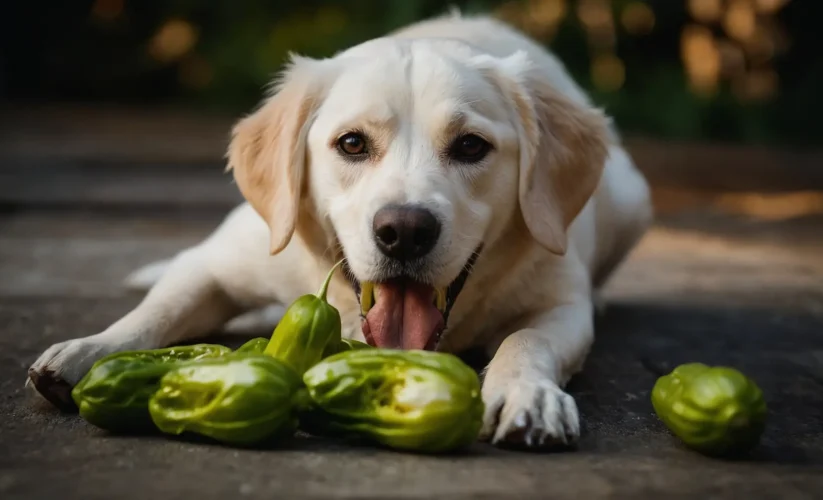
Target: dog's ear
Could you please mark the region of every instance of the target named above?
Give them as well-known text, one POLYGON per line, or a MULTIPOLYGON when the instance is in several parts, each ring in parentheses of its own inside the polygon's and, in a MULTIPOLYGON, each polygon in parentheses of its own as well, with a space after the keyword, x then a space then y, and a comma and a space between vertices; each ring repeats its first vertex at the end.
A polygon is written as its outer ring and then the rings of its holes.
POLYGON ((519 52, 506 58, 497 60, 498 72, 503 74, 501 84, 503 90, 515 105, 520 128, 519 202, 524 221, 533 238, 551 252, 562 256, 567 251, 567 229, 597 188, 608 153, 609 133, 607 118, 598 110, 576 102, 559 92, 553 87, 549 77, 532 66, 525 53, 519 52))
POLYGON ((323 81, 319 73, 321 61, 299 57, 292 57, 291 62, 281 74, 274 88, 274 92, 255 112, 239 121, 233 129, 227 156, 228 165, 243 196, 267 223, 270 229, 270 252, 275 255, 286 247, 294 234, 303 188, 306 158, 306 138, 312 116, 318 105, 323 81))

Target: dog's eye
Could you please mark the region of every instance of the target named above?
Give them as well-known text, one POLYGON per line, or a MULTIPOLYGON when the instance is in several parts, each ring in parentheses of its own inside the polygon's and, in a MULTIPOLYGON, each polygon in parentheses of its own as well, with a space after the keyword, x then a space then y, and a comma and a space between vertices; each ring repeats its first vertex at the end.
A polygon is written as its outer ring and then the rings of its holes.
POLYGON ((468 134, 457 138, 450 147, 448 153, 451 159, 464 163, 475 163, 480 161, 488 154, 492 147, 491 144, 475 134, 468 134))
POLYGON ((366 142, 365 138, 361 133, 351 132, 344 135, 338 140, 337 145, 338 150, 343 154, 347 156, 358 157, 364 157, 367 153, 366 142))

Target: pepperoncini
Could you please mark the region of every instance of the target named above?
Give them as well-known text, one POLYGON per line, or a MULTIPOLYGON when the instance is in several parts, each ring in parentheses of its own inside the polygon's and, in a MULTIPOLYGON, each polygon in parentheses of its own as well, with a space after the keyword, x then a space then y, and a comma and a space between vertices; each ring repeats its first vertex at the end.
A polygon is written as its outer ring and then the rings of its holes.
POLYGON ((317 295, 308 294, 301 297, 291 304, 278 324, 265 350, 266 354, 283 361, 301 375, 318 362, 331 350, 341 342, 341 319, 338 310, 327 302, 326 298, 329 285, 334 273, 342 261, 336 264, 328 274, 317 295))
POLYGON ((296 415, 302 384, 299 376, 283 362, 267 355, 252 353, 236 353, 219 359, 207 360, 182 366, 165 374, 160 382, 160 387, 149 402, 149 410, 154 424, 164 433, 178 435, 186 432, 203 435, 225 444, 244 446, 256 445, 293 432, 297 426, 296 415))
POLYGON ((423 452, 445 452, 465 447, 476 440, 481 426, 484 408, 480 393, 480 385, 477 373, 456 357, 449 354, 424 351, 405 351, 374 348, 344 351, 325 359, 307 371, 303 377, 310 397, 308 407, 301 415, 301 424, 306 431, 317 434, 364 439, 396 449, 423 452))
POLYGON ((652 403, 656 413, 668 428, 690 448, 708 455, 736 455, 746 453, 756 446, 764 430, 767 410, 761 390, 754 382, 738 371, 728 367, 712 367, 699 363, 690 363, 679 366, 669 374, 658 379, 651 394, 652 403))
POLYGON ((112 431, 138 431, 153 427, 148 411, 148 401, 159 385, 160 379, 169 371, 182 363, 222 356, 232 351, 223 345, 198 344, 192 345, 150 350, 117 352, 98 360, 84 377, 72 390, 72 397, 78 407, 81 417, 93 425, 112 431))

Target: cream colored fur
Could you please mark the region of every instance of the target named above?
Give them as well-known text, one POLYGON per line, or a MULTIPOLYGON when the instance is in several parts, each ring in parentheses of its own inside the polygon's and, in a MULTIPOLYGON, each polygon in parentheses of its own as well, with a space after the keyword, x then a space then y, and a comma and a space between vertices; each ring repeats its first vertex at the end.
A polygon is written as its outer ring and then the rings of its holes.
MULTIPOLYGON (((648 188, 605 117, 589 101, 554 56, 515 31, 492 19, 451 16, 420 23, 324 60, 295 58, 269 99, 235 127, 228 159, 239 188, 249 202, 235 209, 210 237, 166 263, 157 263, 128 277, 130 286, 150 289, 142 304, 101 333, 53 345, 31 367, 33 376, 74 385, 99 357, 118 350, 156 348, 197 337, 226 325, 227 330, 247 332, 261 323, 270 328, 285 304, 316 290, 334 260, 345 254, 358 280, 370 280, 377 271, 378 252, 373 242, 370 222, 376 210, 388 203, 420 203, 443 221, 442 235, 419 279, 436 286, 449 285, 481 242, 485 246, 452 312, 440 348, 454 352, 481 345, 492 358, 484 373, 483 396, 486 406, 483 435, 495 443, 510 442, 535 446, 572 442, 579 436, 579 418, 574 400, 561 389, 582 367, 593 340, 593 297, 597 289, 643 234, 652 218, 648 188), (451 165, 438 153, 457 130, 476 131, 496 147, 481 166, 451 165), (353 127, 368 132, 375 142, 374 158, 364 165, 344 162, 333 146, 335 138, 353 127)), ((341 310, 345 336, 362 339, 358 303, 350 286, 339 274, 332 283, 329 300, 341 310)))

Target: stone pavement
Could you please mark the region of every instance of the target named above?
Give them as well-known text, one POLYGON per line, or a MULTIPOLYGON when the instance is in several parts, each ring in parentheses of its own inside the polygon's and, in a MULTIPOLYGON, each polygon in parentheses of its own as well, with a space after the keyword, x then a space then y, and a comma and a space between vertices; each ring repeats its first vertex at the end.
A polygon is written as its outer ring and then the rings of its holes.
POLYGON ((205 236, 238 197, 220 168, 144 166, 118 169, 84 164, 17 163, 6 161, 0 169, 0 499, 323 498, 820 498, 823 493, 823 213, 813 194, 783 193, 808 210, 787 220, 774 220, 785 200, 711 195, 657 190, 660 221, 608 286, 609 307, 597 321, 597 343, 583 373, 572 381, 569 391, 578 399, 584 433, 577 450, 558 453, 529 453, 501 450, 479 444, 462 456, 430 457, 365 448, 351 448, 329 441, 299 437, 281 450, 251 451, 156 437, 114 437, 98 431, 74 416, 57 412, 22 390, 27 366, 53 342, 100 331, 141 300, 120 288, 120 280, 137 266, 167 256, 205 236), (729 462, 706 458, 680 447, 653 414, 648 395, 657 375, 687 360, 734 365, 754 378, 763 387, 771 412, 763 443, 750 460, 729 462))

